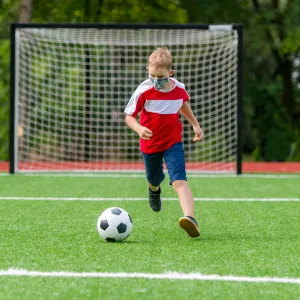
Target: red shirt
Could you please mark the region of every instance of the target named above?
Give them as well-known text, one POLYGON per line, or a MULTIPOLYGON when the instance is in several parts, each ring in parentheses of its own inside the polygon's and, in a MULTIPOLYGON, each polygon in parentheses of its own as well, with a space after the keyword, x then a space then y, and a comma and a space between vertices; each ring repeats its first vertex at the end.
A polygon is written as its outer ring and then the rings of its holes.
POLYGON ((154 88, 152 83, 149 79, 140 84, 132 96, 125 110, 125 113, 134 117, 140 112, 140 124, 152 131, 152 137, 148 140, 140 139, 140 147, 141 151, 147 154, 151 154, 164 151, 176 143, 182 141, 182 125, 179 119, 179 110, 184 102, 189 100, 189 96, 186 91, 184 85, 173 78, 169 79, 174 81, 174 87, 169 91, 161 90, 159 91, 154 88))

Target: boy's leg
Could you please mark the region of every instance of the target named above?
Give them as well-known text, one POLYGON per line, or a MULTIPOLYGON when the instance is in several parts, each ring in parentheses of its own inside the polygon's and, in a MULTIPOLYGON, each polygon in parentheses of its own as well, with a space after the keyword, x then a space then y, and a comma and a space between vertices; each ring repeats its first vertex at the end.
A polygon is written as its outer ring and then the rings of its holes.
POLYGON ((194 218, 194 199, 191 191, 187 182, 185 166, 184 150, 183 149, 182 143, 177 143, 167 150, 165 151, 164 156, 170 178, 170 183, 173 187, 177 193, 179 198, 184 217, 179 220, 179 225, 192 237, 196 237, 200 235, 197 222, 194 218))
POLYGON ((187 183, 187 179, 186 175, 185 164, 184 152, 183 148, 182 143, 177 143, 164 152, 164 157, 170 178, 170 183, 173 187, 177 193, 179 198, 181 207, 184 215, 186 216, 190 216, 194 217, 194 200, 190 189, 187 183))
POLYGON ((180 227, 186 231, 190 237, 196 237, 200 236, 200 233, 197 222, 194 218, 194 201, 192 193, 188 185, 187 181, 177 180, 175 181, 174 181, 172 185, 176 191, 178 195, 180 200, 180 204, 184 215, 185 216, 179 219, 179 223, 180 227))
POLYGON ((148 182, 149 188, 149 202, 150 206, 153 210, 157 212, 161 210, 162 204, 160 195, 161 193, 160 185, 163 180, 164 180, 165 176, 163 172, 163 153, 147 154, 143 153, 143 156, 146 173, 146 177, 148 182))
POLYGON ((187 181, 183 180, 175 180, 172 184, 173 187, 177 193, 180 201, 180 203, 184 216, 189 216, 194 217, 194 201, 192 193, 188 185, 187 181))
POLYGON ((148 182, 148 185, 150 189, 154 192, 158 191, 160 188, 159 186, 155 186, 151 184, 148 182))

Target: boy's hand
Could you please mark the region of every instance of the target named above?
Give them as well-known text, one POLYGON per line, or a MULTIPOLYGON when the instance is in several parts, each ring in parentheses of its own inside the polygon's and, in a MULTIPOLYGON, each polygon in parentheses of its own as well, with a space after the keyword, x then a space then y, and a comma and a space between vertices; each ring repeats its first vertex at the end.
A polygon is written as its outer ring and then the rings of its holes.
POLYGON ((147 140, 151 140, 150 139, 152 136, 152 131, 149 129, 145 127, 141 126, 140 127, 138 131, 138 133, 141 139, 147 140))
POLYGON ((195 138, 194 136, 193 142, 195 142, 202 139, 203 135, 203 132, 199 125, 195 126, 193 126, 193 129, 195 133, 195 138))

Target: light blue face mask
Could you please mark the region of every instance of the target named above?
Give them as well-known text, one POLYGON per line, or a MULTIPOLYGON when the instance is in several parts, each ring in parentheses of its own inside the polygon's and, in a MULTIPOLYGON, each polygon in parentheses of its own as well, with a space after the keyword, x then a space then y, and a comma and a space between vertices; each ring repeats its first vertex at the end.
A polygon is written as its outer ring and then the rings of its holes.
POLYGON ((156 79, 149 76, 149 78, 153 84, 155 89, 158 90, 160 90, 164 88, 168 82, 169 81, 169 77, 159 78, 156 79))

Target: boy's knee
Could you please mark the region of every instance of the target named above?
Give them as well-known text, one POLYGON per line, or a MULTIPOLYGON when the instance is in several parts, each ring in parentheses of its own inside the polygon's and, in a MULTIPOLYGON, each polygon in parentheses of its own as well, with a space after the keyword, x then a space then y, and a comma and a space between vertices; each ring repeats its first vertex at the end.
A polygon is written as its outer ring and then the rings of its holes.
POLYGON ((172 185, 175 189, 178 188, 185 186, 187 183, 187 181, 185 180, 174 180, 176 181, 172 182, 172 185))

